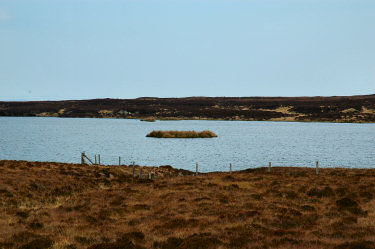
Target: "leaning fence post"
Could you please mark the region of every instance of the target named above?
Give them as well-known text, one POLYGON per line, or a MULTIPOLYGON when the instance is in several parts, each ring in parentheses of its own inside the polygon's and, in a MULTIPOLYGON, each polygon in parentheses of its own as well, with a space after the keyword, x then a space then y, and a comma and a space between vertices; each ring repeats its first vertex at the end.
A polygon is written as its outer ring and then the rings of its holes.
POLYGON ((268 168, 268 172, 271 172, 271 162, 269 162, 268 168))
POLYGON ((198 176, 198 163, 196 163, 196 176, 198 176))
POLYGON ((134 179, 135 176, 135 163, 133 160, 132 165, 132 175, 134 179))
POLYGON ((316 161, 316 175, 319 175, 319 163, 320 162, 316 161))
POLYGON ((81 152, 81 163, 83 166, 84 162, 84 152, 81 152))
POLYGON ((232 172, 232 163, 230 163, 230 175, 232 172))

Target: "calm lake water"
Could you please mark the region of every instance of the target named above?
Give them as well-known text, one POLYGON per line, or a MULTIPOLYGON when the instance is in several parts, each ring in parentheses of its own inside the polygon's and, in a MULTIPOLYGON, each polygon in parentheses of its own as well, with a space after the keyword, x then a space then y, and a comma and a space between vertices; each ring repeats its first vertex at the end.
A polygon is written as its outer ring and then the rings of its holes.
POLYGON ((270 161, 277 166, 303 166, 314 167, 317 159, 322 167, 338 167, 361 168, 375 167, 375 124, 302 123, 292 122, 260 122, 238 121, 170 121, 142 122, 138 120, 114 119, 72 118, 12 117, 0 117, 0 159, 23 160, 37 161, 80 162, 80 152, 85 151, 88 156, 93 158, 95 154, 101 154, 101 161, 105 164, 118 164, 118 155, 124 164, 129 164, 133 161, 140 165, 156 166, 165 165, 191 170, 195 170, 195 163, 199 162, 199 167, 202 172, 228 170, 229 163, 233 163, 233 170, 264 166, 270 161), (206 130, 207 128, 217 134, 219 138, 203 139, 168 139, 146 138, 146 134, 153 130, 206 130))

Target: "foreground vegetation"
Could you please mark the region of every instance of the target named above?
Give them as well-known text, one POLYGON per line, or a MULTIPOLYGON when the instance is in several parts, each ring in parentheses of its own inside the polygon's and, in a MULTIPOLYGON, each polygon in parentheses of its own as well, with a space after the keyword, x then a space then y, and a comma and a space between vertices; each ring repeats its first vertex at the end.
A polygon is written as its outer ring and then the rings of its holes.
POLYGON ((166 167, 136 167, 136 176, 141 169, 146 174, 150 169, 155 176, 154 180, 132 178, 131 167, 84 166, 75 164, 47 163, 16 161, 0 161, 0 248, 64 248, 68 249, 79 248, 103 249, 116 248, 276 248, 334 248, 338 249, 355 248, 375 248, 375 170, 360 169, 321 169, 319 177, 315 175, 315 170, 307 168, 273 168, 270 174, 263 168, 230 173, 212 173, 193 176, 191 172, 166 167))
POLYGON ((214 133, 208 130, 203 131, 199 132, 193 131, 153 131, 146 135, 146 137, 165 138, 211 138, 216 137, 218 136, 214 133))
POLYGON ((78 117, 117 118, 137 118, 150 121, 154 119, 165 120, 198 119, 231 120, 271 121, 336 122, 375 122, 375 95, 357 96, 313 97, 200 97, 178 98, 148 98, 126 99, 104 99, 53 101, 9 102, 0 102, 0 116, 21 116, 78 117))

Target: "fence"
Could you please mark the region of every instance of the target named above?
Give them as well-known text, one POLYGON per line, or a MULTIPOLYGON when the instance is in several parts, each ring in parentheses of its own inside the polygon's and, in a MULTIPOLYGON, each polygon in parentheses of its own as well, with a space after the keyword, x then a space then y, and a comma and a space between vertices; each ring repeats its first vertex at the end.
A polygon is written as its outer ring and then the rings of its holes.
MULTIPOLYGON (((81 155, 81 164, 87 164, 85 160, 86 160, 92 164, 90 165, 101 165, 100 156, 100 154, 94 156, 94 162, 84 153, 86 152, 82 152, 81 155), (98 164, 97 161, 97 157, 98 159, 98 164)), ((316 175, 319 175, 319 161, 316 161, 315 165, 316 171, 316 175)), ((135 162, 132 162, 132 176, 135 177, 135 162)), ((199 174, 199 167, 198 163, 196 163, 195 176, 198 176, 199 174)), ((270 174, 272 166, 272 162, 270 162, 269 161, 267 170, 270 174)), ((148 178, 150 179, 154 178, 150 170, 148 173, 148 178)), ((143 173, 142 168, 139 172, 139 178, 141 178, 143 177, 143 173)), ((232 163, 230 163, 229 166, 229 173, 232 174, 232 163)), ((118 160, 118 165, 121 166, 121 158, 119 155, 118 160)))

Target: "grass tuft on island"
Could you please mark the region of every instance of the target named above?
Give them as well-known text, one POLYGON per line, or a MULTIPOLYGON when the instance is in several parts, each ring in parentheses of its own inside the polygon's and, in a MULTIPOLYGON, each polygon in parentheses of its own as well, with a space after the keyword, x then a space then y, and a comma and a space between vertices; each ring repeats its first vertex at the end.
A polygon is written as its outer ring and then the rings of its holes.
POLYGON ((149 118, 140 119, 140 121, 149 122, 155 122, 156 120, 156 119, 152 117, 147 117, 149 118))
POLYGON ((210 138, 217 137, 217 135, 211 131, 207 130, 199 132, 193 131, 162 131, 158 130, 160 131, 153 131, 147 134, 146 137, 163 138, 210 138))

